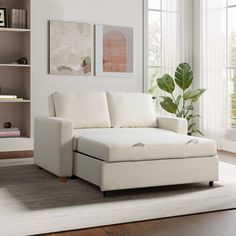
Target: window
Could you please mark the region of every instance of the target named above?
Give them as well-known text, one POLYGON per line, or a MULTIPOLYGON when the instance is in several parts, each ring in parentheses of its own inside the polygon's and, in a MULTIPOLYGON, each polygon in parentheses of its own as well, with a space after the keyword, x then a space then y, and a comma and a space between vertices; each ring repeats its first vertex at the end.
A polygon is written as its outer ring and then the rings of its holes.
POLYGON ((156 78, 160 76, 161 60, 161 0, 149 0, 148 3, 148 92, 152 94, 155 94, 157 89, 156 84, 156 78))
POLYGON ((180 2, 177 0, 147 0, 148 6, 147 5, 148 19, 148 63, 148 92, 154 95, 156 95, 158 91, 156 84, 156 79, 163 74, 168 73, 172 75, 175 71, 176 67, 181 60, 188 62, 188 58, 183 58, 183 55, 189 55, 186 51, 190 52, 189 47, 188 39, 185 38, 186 32, 190 30, 186 26, 186 21, 184 13, 180 8, 182 5, 184 9, 188 9, 191 5, 189 3, 180 1, 183 4, 177 4, 180 2), (180 44, 184 44, 184 52, 179 49, 181 48, 180 44))
POLYGON ((236 0, 228 0, 227 13, 227 51, 228 51, 227 55, 227 59, 228 79, 229 79, 228 86, 228 95, 229 106, 228 118, 229 116, 228 122, 230 127, 228 128, 236 128, 236 23, 235 25, 236 19, 236 0))

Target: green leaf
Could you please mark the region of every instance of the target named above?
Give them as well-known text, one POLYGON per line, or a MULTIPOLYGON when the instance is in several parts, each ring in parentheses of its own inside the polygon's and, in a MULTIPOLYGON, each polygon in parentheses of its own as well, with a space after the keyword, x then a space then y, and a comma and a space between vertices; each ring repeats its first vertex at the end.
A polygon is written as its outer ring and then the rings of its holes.
POLYGON ((201 135, 204 136, 204 135, 201 131, 197 129, 194 129, 193 128, 192 133, 196 133, 201 135))
POLYGON ((185 110, 182 110, 176 114, 176 116, 182 118, 184 111, 185 110))
POLYGON ((201 95, 207 90, 205 89, 197 89, 199 90, 199 94, 192 99, 192 102, 196 102, 201 95))
POLYGON ((185 112, 186 108, 182 107, 182 109, 177 113, 177 117, 183 117, 185 112))
POLYGON ((186 111, 193 111, 194 109, 193 105, 191 103, 189 106, 188 104, 185 108, 186 111))
POLYGON ((189 111, 193 111, 194 109, 193 105, 191 104, 189 105, 187 105, 184 110, 183 117, 184 118, 186 118, 188 114, 189 111))
POLYGON ((173 99, 171 97, 167 96, 159 96, 164 100, 169 100, 167 101, 173 102, 173 99))
POLYGON ((178 107, 180 103, 180 101, 182 97, 180 94, 176 99, 176 103, 178 107))
POLYGON ((178 108, 176 104, 168 99, 164 99, 164 100, 160 102, 161 107, 165 110, 170 113, 172 113, 176 114, 176 112, 178 108))
POLYGON ((185 91, 192 83, 193 77, 193 73, 191 67, 188 63, 183 63, 179 64, 176 70, 175 75, 175 81, 178 86, 185 91))
POLYGON ((154 87, 149 88, 148 93, 153 94, 156 92, 157 86, 152 86, 154 87))
POLYGON ((161 77, 162 78, 157 79, 157 83, 160 89, 161 89, 166 92, 171 93, 173 92, 175 88, 175 84, 173 79, 170 75, 166 74, 161 77))
POLYGON ((191 114, 187 116, 186 119, 189 120, 193 119, 197 117, 198 117, 199 119, 200 115, 195 115, 191 114))
POLYGON ((189 124, 188 129, 189 130, 190 130, 196 125, 198 124, 196 123, 191 123, 193 124, 189 124))
POLYGON ((200 96, 207 90, 203 89, 197 89, 195 90, 189 90, 184 93, 183 98, 186 102, 186 100, 191 100, 195 102, 196 101, 197 101, 200 96))

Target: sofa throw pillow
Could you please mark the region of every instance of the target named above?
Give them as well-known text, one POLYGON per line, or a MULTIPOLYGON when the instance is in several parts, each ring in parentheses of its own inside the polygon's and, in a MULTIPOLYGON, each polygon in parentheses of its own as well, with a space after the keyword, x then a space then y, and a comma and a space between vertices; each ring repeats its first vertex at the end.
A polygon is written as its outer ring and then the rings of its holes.
POLYGON ((59 117, 71 120, 73 124, 73 128, 110 128, 111 126, 109 113, 106 95, 106 92, 78 92, 74 93, 54 93, 54 100, 56 117, 59 117))
POLYGON ((115 92, 108 92, 107 95, 112 127, 116 128, 123 127, 129 128, 130 127, 157 127, 156 116, 155 110, 152 98, 150 94, 139 93, 115 92))

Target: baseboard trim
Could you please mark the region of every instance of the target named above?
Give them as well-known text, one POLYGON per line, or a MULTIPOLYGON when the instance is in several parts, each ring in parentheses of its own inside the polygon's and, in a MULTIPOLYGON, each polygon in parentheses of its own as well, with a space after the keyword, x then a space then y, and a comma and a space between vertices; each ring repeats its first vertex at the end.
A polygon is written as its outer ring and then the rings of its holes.
POLYGON ((0 159, 9 159, 24 158, 32 158, 33 156, 33 150, 28 150, 24 151, 20 151, 6 152, 0 152, 0 159))
POLYGON ((235 141, 227 140, 223 140, 222 142, 223 150, 226 151, 234 153, 236 153, 236 143, 235 141))

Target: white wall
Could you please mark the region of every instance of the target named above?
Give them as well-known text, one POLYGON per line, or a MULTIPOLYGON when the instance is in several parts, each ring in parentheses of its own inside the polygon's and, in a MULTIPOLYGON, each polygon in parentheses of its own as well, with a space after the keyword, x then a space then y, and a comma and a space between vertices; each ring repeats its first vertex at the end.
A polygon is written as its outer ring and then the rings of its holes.
POLYGON ((130 91, 143 91, 143 82, 142 78, 143 72, 142 51, 143 47, 142 42, 142 25, 143 21, 142 0, 84 0, 32 0, 31 7, 31 22, 32 34, 31 38, 32 50, 31 54, 32 72, 31 92, 32 106, 32 121, 35 116, 48 115, 48 107, 47 103, 48 95, 56 91, 62 91, 69 92, 77 90, 107 90, 130 91), (70 76, 52 76, 47 73, 48 63, 48 20, 58 20, 84 22, 96 24, 107 24, 112 25, 134 27, 134 65, 135 75, 133 79, 117 78, 78 77, 70 76))

